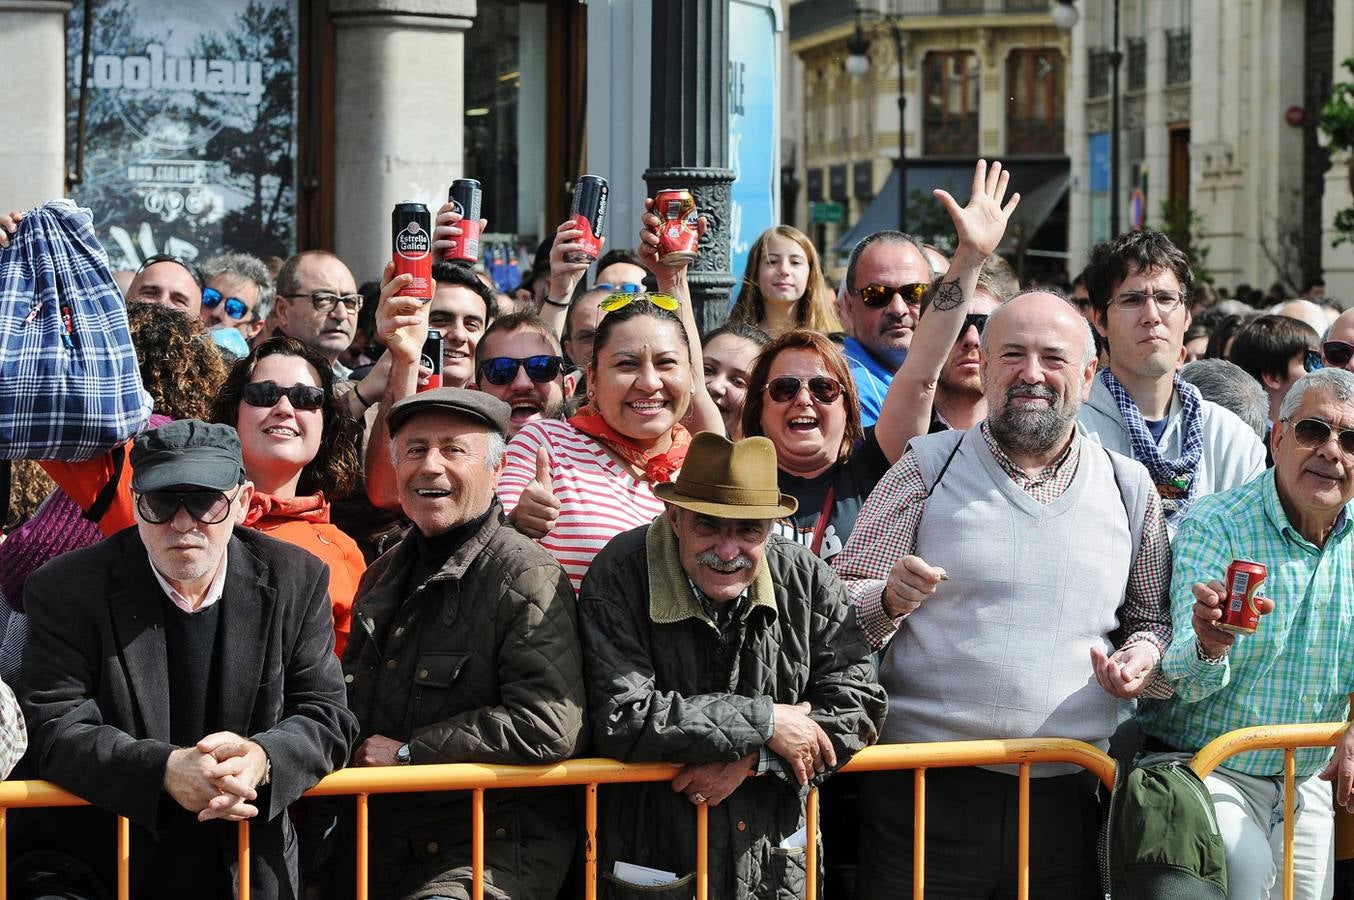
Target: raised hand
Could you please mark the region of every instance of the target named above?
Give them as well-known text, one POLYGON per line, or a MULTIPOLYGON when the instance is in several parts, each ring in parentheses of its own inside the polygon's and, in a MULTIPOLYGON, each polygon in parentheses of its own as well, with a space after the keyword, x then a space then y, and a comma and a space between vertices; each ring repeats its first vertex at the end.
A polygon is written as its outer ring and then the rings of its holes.
MULTIPOLYGON (((662 222, 653 211, 654 203, 653 198, 645 198, 645 210, 641 222, 640 241, 637 252, 646 268, 653 272, 661 290, 687 268, 692 260, 683 260, 673 265, 667 265, 661 262, 658 254, 659 234, 662 222)), ((702 238, 708 227, 708 221, 703 215, 698 220, 698 232, 702 238)))
MULTIPOLYGON (((546 296, 561 304, 570 302, 575 288, 580 280, 591 264, 587 262, 569 262, 566 257, 570 253, 582 249, 578 240, 585 234, 573 219, 569 219, 559 225, 549 253, 549 282, 546 296)), ((604 237, 598 247, 606 245, 604 237)))
POLYGON ((417 365, 421 357, 422 347, 427 335, 428 317, 430 305, 417 298, 397 296, 399 291, 413 280, 410 274, 395 276, 393 263, 387 263, 382 278, 377 310, 376 325, 378 337, 394 358, 412 365, 417 365))
POLYGON ((18 211, 12 211, 7 214, 0 214, 0 249, 6 248, 9 244, 10 238, 17 232, 18 226, 23 217, 22 213, 18 211))
MULTIPOLYGON (((434 260, 441 260, 451 247, 453 240, 461 235, 460 223, 464 217, 456 210, 452 202, 448 201, 439 208, 434 221, 433 240, 433 248, 434 260)), ((487 229, 488 221, 483 218, 480 220, 481 234, 487 229)))
POLYGON ((934 190, 933 195, 944 207, 953 221, 960 246, 986 258, 996 250, 1004 234, 1011 214, 1019 203, 1020 195, 1015 193, 1003 204, 1009 181, 1009 174, 997 160, 989 167, 984 159, 976 163, 969 202, 961 208, 952 195, 941 189, 934 190))

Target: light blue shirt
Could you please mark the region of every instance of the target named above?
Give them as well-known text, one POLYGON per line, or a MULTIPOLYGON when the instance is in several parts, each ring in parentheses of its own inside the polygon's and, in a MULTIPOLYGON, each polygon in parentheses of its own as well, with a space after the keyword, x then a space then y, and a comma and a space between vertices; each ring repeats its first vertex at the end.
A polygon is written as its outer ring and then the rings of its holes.
POLYGON ((874 426, 882 410, 883 401, 896 371, 889 369, 853 338, 847 336, 844 340, 844 351, 859 397, 862 427, 874 426))

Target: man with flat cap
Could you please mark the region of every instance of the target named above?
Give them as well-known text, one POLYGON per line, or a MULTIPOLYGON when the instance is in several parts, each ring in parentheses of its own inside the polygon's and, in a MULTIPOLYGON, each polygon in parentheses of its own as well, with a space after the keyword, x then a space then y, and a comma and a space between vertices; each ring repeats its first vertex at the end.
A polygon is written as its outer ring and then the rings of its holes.
MULTIPOLYGON (((414 526, 402 541, 366 570, 354 606, 355 626, 343 659, 350 704, 361 724, 355 766, 446 763, 541 764, 568 758, 582 747, 583 684, 574 595, 566 573, 551 556, 508 524, 494 490, 510 425, 510 407, 485 392, 442 387, 407 397, 391 405, 386 416, 400 504, 414 526)), ((383 794, 370 798, 370 897, 469 898, 471 889, 471 812, 468 794, 383 794)), ((569 865, 576 838, 569 795, 553 789, 487 791, 484 800, 485 897, 554 900, 569 865)))
POLYGON ((580 605, 590 720, 597 752, 626 761, 664 761, 684 766, 673 782, 606 786, 598 806, 605 821, 598 830, 604 897, 631 897, 666 886, 673 897, 689 895, 696 863, 695 806, 709 805, 709 896, 727 899, 802 896, 806 872, 804 803, 808 790, 876 739, 886 711, 886 694, 874 680, 869 646, 838 579, 812 551, 772 534, 773 521, 794 513, 797 501, 777 490, 775 447, 763 436, 732 443, 719 434, 698 433, 676 482, 654 488, 669 510, 650 525, 615 537, 596 558, 582 585, 580 605))
POLYGON ((237 820, 250 820, 251 897, 292 898, 298 894, 296 839, 285 808, 327 773, 344 764, 357 724, 345 705, 341 673, 335 655, 327 569, 321 561, 299 548, 238 525, 252 493, 234 428, 187 419, 139 435, 130 455, 136 526, 52 561, 28 578, 25 595, 29 629, 20 689, 33 743, 29 755, 39 775, 91 802, 95 809, 32 810, 26 844, 38 851, 16 860, 9 873, 20 895, 110 897, 115 886, 114 813, 131 820, 131 896, 141 898, 195 897, 232 898, 237 890, 237 820))

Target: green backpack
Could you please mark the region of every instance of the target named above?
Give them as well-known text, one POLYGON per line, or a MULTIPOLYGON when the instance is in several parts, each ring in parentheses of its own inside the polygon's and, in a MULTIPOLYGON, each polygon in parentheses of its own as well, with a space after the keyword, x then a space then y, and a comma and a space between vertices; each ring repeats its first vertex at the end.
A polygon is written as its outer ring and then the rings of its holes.
POLYGON ((1203 784, 1185 762, 1165 762, 1146 766, 1119 765, 1101 840, 1102 874, 1106 881, 1106 894, 1114 900, 1225 900, 1227 889, 1225 855, 1212 798, 1203 784))

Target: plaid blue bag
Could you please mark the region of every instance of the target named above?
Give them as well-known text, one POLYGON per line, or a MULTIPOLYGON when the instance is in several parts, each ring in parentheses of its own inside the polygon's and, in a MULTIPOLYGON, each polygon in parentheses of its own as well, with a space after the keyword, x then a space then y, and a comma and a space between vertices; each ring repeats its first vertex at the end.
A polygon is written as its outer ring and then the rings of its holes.
POLYGON ((60 199, 26 213, 8 248, 0 251, 0 459, 50 459, 74 461, 93 457, 125 442, 148 423, 153 400, 142 387, 136 355, 130 337, 124 301, 112 277, 106 253, 95 236, 90 211, 60 199))

